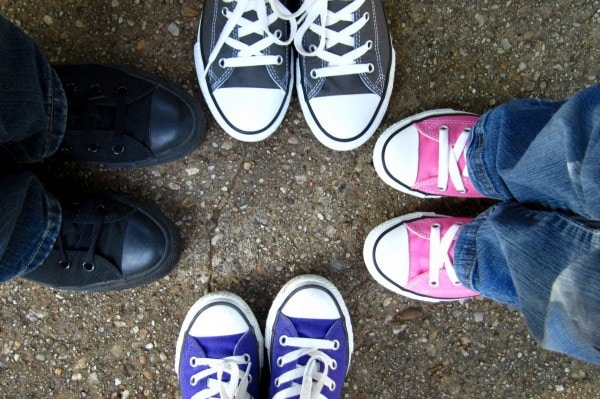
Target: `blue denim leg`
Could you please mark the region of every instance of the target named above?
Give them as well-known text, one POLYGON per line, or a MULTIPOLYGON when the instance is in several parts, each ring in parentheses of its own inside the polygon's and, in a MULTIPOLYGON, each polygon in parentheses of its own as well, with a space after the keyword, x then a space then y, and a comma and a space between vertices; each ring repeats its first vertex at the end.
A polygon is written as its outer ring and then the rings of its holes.
POLYGON ((455 248, 455 267, 462 283, 485 296, 518 308, 522 313, 533 336, 543 347, 600 364, 600 290, 600 139, 600 86, 595 85, 564 101, 516 100, 489 111, 475 125, 467 153, 467 161, 473 185, 484 195, 505 201, 482 214, 460 231, 455 248))
POLYGON ((583 360, 600 364, 600 243, 600 222, 588 220, 554 211, 534 210, 512 201, 506 201, 492 208, 464 226, 458 237, 455 249, 455 266, 461 282, 486 297, 512 305, 521 311, 533 337, 545 348, 570 355, 583 360))
POLYGON ((555 102, 539 100, 515 100, 491 110, 482 116, 474 128, 467 154, 467 160, 471 178, 476 189, 488 197, 503 200, 515 200, 521 203, 534 203, 550 209, 568 210, 589 219, 600 220, 600 84, 589 88, 564 101, 555 102))
POLYGON ((42 185, 34 175, 28 172, 22 172, 15 175, 0 177, 0 238, 0 283, 34 269, 43 263, 52 249, 59 233, 61 222, 61 209, 57 200, 47 193, 42 185))
POLYGON ((66 128, 67 106, 66 97, 60 80, 30 37, 0 15, 0 78, 0 159, 6 157, 22 162, 37 162, 51 155, 58 149, 66 128))

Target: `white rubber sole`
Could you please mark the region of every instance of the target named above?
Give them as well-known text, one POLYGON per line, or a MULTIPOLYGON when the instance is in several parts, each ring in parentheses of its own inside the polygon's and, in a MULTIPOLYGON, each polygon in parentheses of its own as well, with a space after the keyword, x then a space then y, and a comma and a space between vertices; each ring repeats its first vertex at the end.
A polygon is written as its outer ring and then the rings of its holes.
POLYGON ((392 47, 392 57, 388 83, 381 106, 378 112, 375 116, 371 125, 367 131, 356 139, 352 141, 340 141, 331 139, 319 126, 315 118, 313 117, 308 104, 303 93, 300 64, 300 59, 296 59, 296 88, 298 95, 300 105, 306 121, 313 134, 322 144, 331 149, 341 151, 349 151, 358 148, 369 140, 378 129, 386 113, 393 90, 395 74, 396 58, 395 51, 392 47))
POLYGON ((439 198, 442 196, 428 194, 412 190, 409 187, 399 183, 386 169, 383 154, 385 147, 390 138, 407 127, 416 122, 432 117, 451 114, 456 115, 475 115, 475 114, 447 108, 448 109, 436 109, 423 112, 410 116, 395 123, 385 130, 376 142, 373 153, 373 163, 376 171, 380 178, 387 184, 397 190, 410 195, 420 198, 439 198))
POLYGON ((187 332, 190 326, 196 317, 199 311, 211 304, 220 302, 224 302, 232 305, 245 315, 250 324, 250 326, 254 332, 257 340, 259 359, 259 376, 264 363, 264 356, 262 348, 264 344, 263 337, 258 322, 250 308, 244 300, 237 295, 230 292, 216 292, 207 294, 195 302, 189 310, 182 324, 178 337, 176 345, 175 364, 175 369, 178 376, 181 358, 181 350, 187 332))
POLYGON ((373 258, 373 253, 378 240, 385 231, 402 223, 427 217, 446 217, 448 216, 427 212, 415 212, 391 219, 375 227, 366 237, 363 249, 363 258, 368 270, 373 278, 382 286, 396 293, 408 298, 432 303, 447 302, 454 302, 461 299, 441 299, 424 296, 419 295, 410 291, 405 290, 398 285, 393 283, 381 273, 377 267, 373 258))
POLYGON ((291 294, 300 288, 307 286, 317 286, 322 287, 330 293, 334 298, 342 313, 348 337, 349 348, 348 367, 349 369, 354 346, 353 333, 351 321, 349 313, 342 296, 338 289, 328 280, 320 276, 308 274, 296 277, 287 282, 278 293, 269 311, 266 323, 265 334, 265 343, 267 351, 267 356, 270 363, 270 354, 271 350, 270 345, 273 335, 273 327, 280 309, 291 294))
MULTIPOLYGON (((204 76, 205 70, 205 66, 202 60, 202 54, 199 37, 201 28, 200 22, 197 35, 197 40, 194 46, 194 57, 195 67, 200 88, 206 103, 213 117, 222 129, 231 136, 236 139, 245 142, 259 142, 271 136, 280 126, 288 110, 294 85, 293 83, 294 73, 294 63, 290 61, 290 83, 280 112, 271 124, 267 126, 262 130, 257 132, 242 133, 238 130, 224 118, 220 111, 218 106, 213 99, 206 80, 204 76)), ((258 97, 256 101, 261 101, 258 97)))

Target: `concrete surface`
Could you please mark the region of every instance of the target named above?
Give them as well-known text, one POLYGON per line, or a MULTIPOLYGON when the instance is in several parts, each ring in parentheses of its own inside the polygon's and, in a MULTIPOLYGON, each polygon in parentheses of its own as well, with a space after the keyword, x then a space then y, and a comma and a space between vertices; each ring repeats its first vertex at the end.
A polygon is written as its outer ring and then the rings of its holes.
MULTIPOLYGON (((54 191, 68 186, 125 192, 156 204, 178 223, 185 240, 179 269, 163 281, 127 292, 86 294, 53 291, 18 279, 0 286, 0 398, 176 398, 179 388, 173 369, 174 343, 187 307, 209 290, 231 290, 245 297, 263 323, 272 298, 290 277, 307 272, 322 274, 337 284, 346 299, 354 323, 356 349, 344 392, 346 398, 598 398, 600 368, 542 350, 533 342, 518 312, 480 298, 459 303, 431 305, 404 299, 380 287, 370 277, 361 258, 363 239, 371 228, 392 217, 419 210, 473 216, 491 204, 487 201, 419 200, 396 192, 379 181, 370 162, 375 138, 359 149, 343 154, 326 149, 312 137, 295 99, 282 126, 271 139, 253 145, 233 141, 209 118, 207 141, 187 159, 167 165, 128 172, 50 161, 34 168, 54 191)), ((388 114, 381 129, 403 117, 433 107, 451 107, 478 112, 516 97, 561 98, 600 80, 600 1, 534 0, 386 1, 397 57, 396 82, 388 114)), ((1 12, 32 35, 52 62, 99 61, 135 65, 179 83, 201 100, 193 65, 192 50, 202 2, 171 0, 35 0, 0 0, 1 12)))

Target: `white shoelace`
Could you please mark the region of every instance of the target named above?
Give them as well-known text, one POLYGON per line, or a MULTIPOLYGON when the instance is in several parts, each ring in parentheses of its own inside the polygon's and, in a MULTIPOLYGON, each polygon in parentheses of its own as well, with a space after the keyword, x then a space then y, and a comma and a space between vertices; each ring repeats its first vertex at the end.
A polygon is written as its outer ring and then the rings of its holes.
POLYGON ((328 63, 327 67, 313 69, 310 73, 311 77, 317 78, 373 72, 374 68, 372 64, 366 64, 358 63, 357 59, 367 53, 373 46, 373 42, 369 40, 364 44, 356 48, 354 36, 365 26, 370 17, 367 12, 355 20, 354 14, 363 5, 366 0, 348 0, 349 4, 338 12, 328 11, 328 0, 305 0, 294 16, 299 18, 299 27, 294 39, 295 48, 300 55, 309 57, 316 56, 328 63), (320 36, 319 46, 311 46, 308 50, 304 48, 302 41, 309 30, 320 36), (338 44, 342 44, 352 49, 342 55, 338 55, 327 50, 338 44), (341 21, 349 22, 351 24, 338 32, 329 27, 341 21), (320 24, 315 23, 319 20, 320 24))
POLYGON ((288 346, 298 348, 277 359, 277 364, 280 368, 286 364, 295 362, 303 356, 310 357, 305 366, 297 365, 295 369, 289 371, 276 378, 274 383, 277 388, 282 384, 292 382, 291 386, 279 392, 272 399, 284 399, 299 396, 299 399, 327 399, 320 391, 325 387, 331 391, 335 390, 335 382, 328 375, 329 369, 333 370, 337 368, 337 362, 321 350, 337 350, 340 346, 338 341, 281 336, 280 343, 284 346, 288 346), (296 380, 302 381, 298 384, 296 380))
MULTIPOLYGON (((232 58, 222 58, 217 61, 222 68, 233 68, 255 66, 279 65, 284 61, 280 56, 265 54, 264 51, 274 44, 285 46, 290 45, 298 28, 294 17, 290 11, 277 0, 237 0, 237 4, 233 10, 225 7, 221 10, 227 21, 208 59, 204 74, 206 76, 211 66, 215 62, 223 46, 227 45, 238 51, 232 58), (289 21, 291 30, 288 40, 281 40, 283 33, 279 30, 272 32, 269 27, 280 18, 289 21), (250 45, 238 40, 252 34, 256 34, 264 37, 250 45), (244 17, 244 13, 255 11, 257 16, 257 21, 252 21, 244 17), (237 31, 237 39, 232 36, 236 27, 239 27, 237 31), (272 12, 268 15, 267 3, 271 6, 272 12)), ((224 0, 225 3, 233 3, 235 0, 224 0)))
POLYGON ((190 383, 193 387, 200 381, 206 378, 208 379, 207 388, 193 395, 191 399, 207 399, 220 397, 222 399, 252 399, 251 395, 247 392, 248 385, 251 380, 250 371, 251 363, 248 355, 242 356, 233 356, 221 359, 214 359, 190 357, 190 366, 195 367, 207 366, 209 367, 191 376, 190 383), (229 374, 229 381, 223 381, 223 375, 229 374), (245 371, 242 373, 239 366, 246 366, 245 371), (208 377, 216 375, 212 379, 208 377))
POLYGON ((463 156, 466 149, 468 140, 471 130, 470 128, 465 128, 460 134, 454 146, 450 146, 448 137, 449 131, 448 126, 441 126, 439 129, 439 152, 438 175, 438 189, 445 192, 448 187, 448 180, 450 180, 459 193, 465 193, 466 189, 463 183, 462 177, 469 177, 466 165, 461 175, 458 163, 459 159, 463 156))
POLYGON ((444 267, 451 281, 455 285, 460 285, 458 278, 449 255, 450 248, 458 232, 462 226, 462 223, 454 223, 442 237, 441 234, 441 225, 436 223, 431 225, 430 246, 430 259, 429 282, 430 286, 435 286, 439 285, 439 278, 441 269, 444 267))

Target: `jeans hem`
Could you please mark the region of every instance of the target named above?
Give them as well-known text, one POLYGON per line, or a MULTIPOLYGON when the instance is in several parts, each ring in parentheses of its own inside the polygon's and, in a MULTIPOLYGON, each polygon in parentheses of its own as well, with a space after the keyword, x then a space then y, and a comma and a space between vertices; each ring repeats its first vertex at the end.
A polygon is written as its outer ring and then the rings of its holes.
POLYGON ((31 272, 32 271, 43 264, 48 257, 54 246, 59 234, 62 222, 62 211, 59 202, 54 197, 47 193, 46 194, 46 204, 48 211, 47 215, 48 217, 46 228, 40 240, 38 247, 32 255, 31 259, 26 266, 23 273, 31 272))
POLYGON ((454 251, 454 267, 459 281, 466 287, 476 292, 480 292, 474 285, 475 279, 473 275, 478 263, 478 258, 476 242, 477 232, 491 211, 490 208, 473 220, 465 224, 458 233, 454 251))

